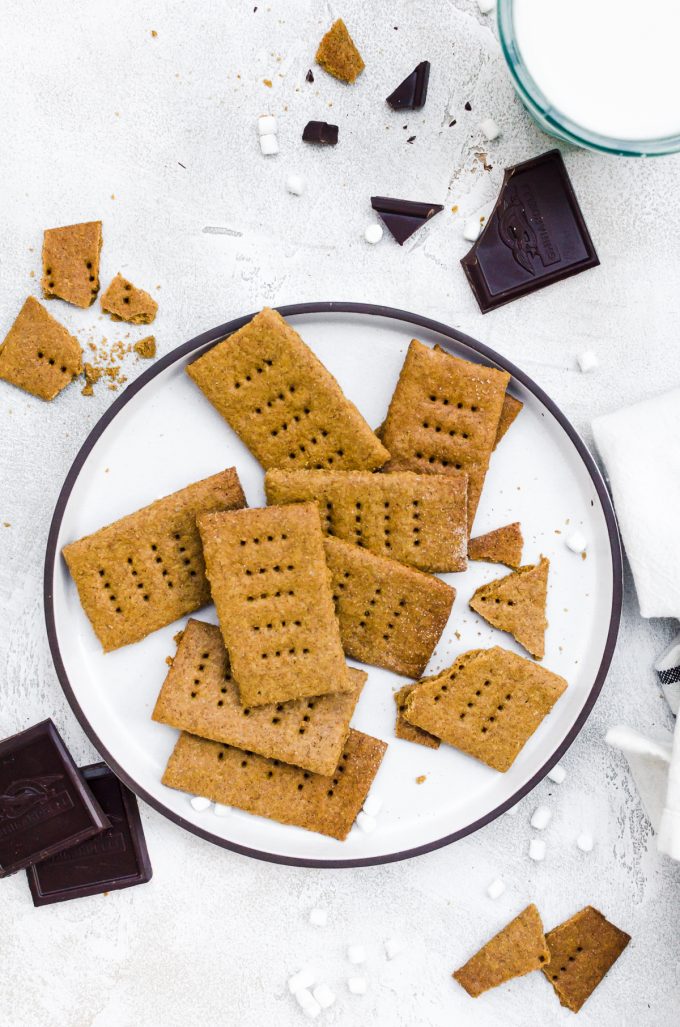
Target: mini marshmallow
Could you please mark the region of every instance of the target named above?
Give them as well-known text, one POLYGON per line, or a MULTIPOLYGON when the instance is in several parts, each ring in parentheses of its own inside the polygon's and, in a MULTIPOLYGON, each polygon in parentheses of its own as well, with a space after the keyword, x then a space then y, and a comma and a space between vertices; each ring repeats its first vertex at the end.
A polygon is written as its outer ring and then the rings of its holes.
POLYGON ((591 852, 594 846, 594 840, 592 835, 588 832, 582 832, 576 840, 576 844, 579 849, 584 852, 591 852))
POLYGON ((380 242, 383 237, 383 229, 379 224, 374 223, 366 227, 364 234, 364 237, 367 243, 374 245, 380 242))
POLYGON ((193 809, 198 812, 203 812, 211 806, 211 800, 205 797, 195 796, 191 798, 190 802, 193 809))
POLYGON ((576 530, 567 537, 565 541, 566 546, 574 553, 582 553, 586 550, 588 543, 587 539, 583 533, 579 530, 576 530))
POLYGON ((491 141, 495 140, 500 135, 500 130, 496 122, 492 118, 487 118, 479 123, 478 127, 484 136, 486 140, 491 141))
POLYGON ((505 883, 500 878, 496 878, 488 885, 486 892, 488 897, 495 900, 501 896, 506 889, 505 883))
POLYGON ((328 914, 325 909, 315 908, 310 911, 309 922, 315 926, 324 927, 327 925, 328 918, 328 914))
POLYGON ((363 810, 368 816, 375 817, 379 814, 382 808, 383 802, 382 798, 377 794, 375 795, 369 795, 366 800, 363 806, 363 810))
POLYGON ((347 952, 347 957, 349 962, 356 965, 364 963, 366 960, 366 955, 365 948, 360 945, 353 945, 348 947, 347 952))
POLYGON ((391 937, 384 940, 384 947, 386 956, 388 960, 392 960, 403 951, 403 945, 399 939, 391 937))
POLYGON ((348 979, 347 983, 349 991, 353 994, 362 995, 366 994, 368 989, 368 982, 366 978, 362 977, 353 977, 348 979))
POLYGON ((377 826, 377 822, 374 817, 370 816, 361 810, 357 816, 357 824, 362 832, 368 835, 372 834, 375 830, 377 826))
POLYGON ((274 116, 268 115, 264 115, 258 118, 258 130, 259 136, 276 135, 278 130, 277 127, 277 120, 274 116))
POLYGON ((562 784, 566 777, 566 771, 560 764, 556 764, 548 773, 548 778, 552 781, 558 784, 562 784))
POLYGON ((465 220, 463 228, 463 235, 465 239, 472 242, 476 241, 481 233, 481 223, 478 217, 470 217, 465 220))
POLYGON ((321 1008, 324 1009, 328 1008, 333 1005, 336 999, 336 995, 327 984, 321 983, 314 988, 312 992, 314 998, 321 1008))
POLYGON ((314 997, 311 992, 306 989, 301 989, 295 993, 295 997, 306 1016, 310 1019, 315 1019, 321 1012, 321 1005, 314 997))
POLYGON ((286 187, 288 192, 294 195, 301 196, 305 190, 306 184, 305 180, 301 175, 291 174, 286 180, 286 187))
POLYGON ((535 838, 531 840, 528 853, 530 858, 535 861, 540 861, 544 860, 546 853, 546 843, 541 839, 535 838))
POLYGON ((215 803, 214 809, 213 811, 216 816, 222 818, 231 815, 232 811, 232 807, 218 803, 215 803))
POLYGON ((488 14, 495 8, 496 4, 496 0, 477 0, 478 5, 479 9, 482 14, 488 14))
POLYGON ((533 828, 542 831, 547 827, 552 817, 552 811, 547 806, 543 805, 536 808, 531 818, 530 823, 533 828))
POLYGON ((276 135, 272 134, 260 136, 260 147, 263 155, 276 155, 279 151, 278 141, 276 135))
POLYGON ((595 369, 599 366, 599 361, 597 355, 591 350, 587 350, 577 356, 577 363, 582 373, 587 373, 595 369))
POLYGON ((300 991, 312 987, 316 982, 316 977, 313 970, 309 966, 305 966, 300 971, 289 978, 288 985, 290 992, 295 995, 300 991))

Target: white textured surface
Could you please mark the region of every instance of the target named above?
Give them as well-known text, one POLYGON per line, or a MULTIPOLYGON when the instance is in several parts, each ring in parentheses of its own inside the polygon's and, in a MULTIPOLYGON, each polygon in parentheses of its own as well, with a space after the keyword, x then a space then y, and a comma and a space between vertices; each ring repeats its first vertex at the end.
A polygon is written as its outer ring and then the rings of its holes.
MULTIPOLYGON (((361 48, 368 69, 352 89, 315 70, 315 84, 304 82, 318 39, 332 18, 328 5, 298 0, 261 5, 175 2, 98 4, 75 0, 65 7, 7 0, 0 37, 0 86, 5 99, 0 167, 3 219, 0 259, 0 332, 5 333, 27 292, 36 294, 42 228, 93 218, 104 219, 103 285, 119 270, 156 295, 161 305, 154 329, 161 354, 217 323, 269 303, 338 299, 390 303, 448 322, 507 354, 543 386, 589 440, 590 418, 680 383, 677 355, 680 157, 639 164, 568 151, 565 158, 603 266, 481 317, 457 261, 466 252, 461 219, 489 213, 505 166, 554 145, 532 126, 511 92, 495 41, 493 16, 481 16, 475 0, 377 0, 370 5, 348 0, 339 8, 361 48), (443 213, 401 249, 388 238, 377 248, 363 242, 373 192, 446 203, 443 213), (432 61, 429 102, 422 112, 390 113, 382 100, 419 60, 432 61), (310 117, 339 123, 340 143, 325 150, 300 144, 301 129, 310 117), (263 112, 277 116, 281 154, 263 161, 253 125, 263 112), (577 372, 575 354, 595 346, 602 366, 590 377, 577 372), (497 141, 480 146, 479 117, 494 117, 503 132, 497 141), (284 182, 290 172, 304 174, 310 185, 303 198, 287 195, 284 182), (205 234, 205 225, 228 229, 228 234, 205 234), (487 152, 488 173, 475 154, 487 152)), ((155 874, 151 885, 34 911, 22 874, 0 883, 0 1022, 25 1027, 185 1027, 192 1023, 299 1024, 302 1015, 285 984, 307 960, 340 997, 322 1022, 346 1027, 468 1024, 483 1027, 573 1023, 540 975, 532 975, 473 1002, 452 982, 449 972, 530 900, 538 903, 548 927, 591 902, 634 936, 631 947, 578 1017, 586 1027, 672 1024, 680 1001, 677 937, 680 867, 658 858, 623 756, 607 749, 602 736, 611 723, 670 728, 670 716, 651 672, 652 661, 677 630, 674 621, 642 621, 629 588, 620 640, 605 690, 580 737, 562 760, 569 777, 559 788, 547 780, 519 805, 522 816, 501 818, 474 837, 408 863, 355 871, 315 871, 266 865, 222 851, 186 834, 146 808, 142 811, 155 874), (371 994, 360 1000, 347 993, 343 940, 350 936, 367 947, 371 994), (541 864, 528 861, 529 814, 538 802, 549 802, 555 814, 547 833, 551 857, 541 864), (307 911, 317 903, 333 911, 322 949, 307 911), (381 941, 394 932, 408 946, 409 960, 385 961, 381 941), (583 829, 597 834, 597 852, 586 860, 572 842, 583 829), (484 895, 489 879, 501 871, 508 890, 492 907, 484 895)), ((0 737, 51 714, 80 763, 97 758, 64 701, 49 656, 42 618, 42 561, 51 511, 72 458, 113 395, 101 386, 89 401, 73 386, 49 406, 4 386, 0 403, 0 737)), ((84 340, 126 335, 99 314, 54 303, 50 309, 84 340)), ((149 332, 130 328, 132 340, 149 332)))

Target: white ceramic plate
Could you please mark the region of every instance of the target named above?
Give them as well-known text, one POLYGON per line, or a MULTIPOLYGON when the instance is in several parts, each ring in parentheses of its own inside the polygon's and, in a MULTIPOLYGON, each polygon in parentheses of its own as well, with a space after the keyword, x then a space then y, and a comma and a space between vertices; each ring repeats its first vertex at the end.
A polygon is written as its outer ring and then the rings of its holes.
MULTIPOLYGON (((251 314, 191 341, 156 363, 121 395, 91 433, 69 473, 56 508, 49 539, 45 572, 46 621, 55 665, 67 697, 85 730, 108 763, 137 794, 183 827, 224 846, 274 861, 327 866, 371 864, 416 855, 472 832, 511 806, 543 777, 580 730, 602 686, 615 644, 621 605, 621 559, 619 539, 611 503, 592 457, 564 417, 534 383, 500 356, 454 330, 406 312, 358 304, 319 303, 280 308, 374 427, 382 422, 411 337, 442 346, 457 355, 498 365, 513 373, 512 391, 525 406, 494 455, 475 523, 475 535, 519 519, 525 538, 525 563, 545 554, 551 560, 545 666, 568 679, 569 688, 505 774, 499 773, 446 745, 435 751, 394 738, 394 693, 404 679, 372 667, 352 724, 390 744, 372 789, 384 799, 377 830, 369 836, 354 827, 345 843, 236 811, 225 819, 193 811, 187 796, 163 786, 160 779, 178 733, 151 720, 151 713, 167 669, 165 658, 174 652, 173 636, 183 623, 175 623, 140 642, 105 656, 84 614, 60 553, 61 546, 198 479, 235 464, 251 507, 264 504, 263 470, 184 372, 187 362, 250 319, 251 314), (578 528, 588 539, 587 560, 566 548, 565 537, 578 528)), ((468 609, 467 601, 478 585, 506 573, 502 567, 473 562, 464 574, 444 576, 458 591, 452 615, 428 668, 429 673, 446 666, 467 649, 499 644, 520 651, 510 637, 494 630, 468 609)), ((198 615, 215 622, 212 606, 198 615)))

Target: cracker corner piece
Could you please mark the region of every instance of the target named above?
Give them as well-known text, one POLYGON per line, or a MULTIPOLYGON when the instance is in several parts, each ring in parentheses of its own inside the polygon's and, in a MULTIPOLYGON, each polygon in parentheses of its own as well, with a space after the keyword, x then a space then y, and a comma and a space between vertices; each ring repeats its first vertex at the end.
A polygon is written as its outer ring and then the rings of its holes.
POLYGON ((507 525, 471 539, 468 544, 468 558, 473 561, 480 561, 503 564, 514 570, 519 569, 522 557, 523 541, 520 522, 514 522, 507 525))
POLYGON ((162 779, 162 784, 280 822, 330 836, 341 841, 345 839, 365 801, 387 747, 383 741, 350 729, 335 777, 325 777, 226 745, 203 739, 184 733, 179 738, 162 779))
POLYGON ((41 284, 45 298, 57 297, 81 308, 92 306, 99 290, 99 265, 102 242, 102 221, 95 221, 45 230, 42 253, 43 274, 41 284))
POLYGON ((511 980, 547 966, 550 962, 550 955, 540 915, 536 906, 532 903, 479 950, 463 967, 455 971, 452 975, 471 997, 477 997, 487 991, 511 980))
POLYGON ((495 450, 523 408, 523 403, 508 393, 506 392, 504 399, 498 426, 497 433, 493 448, 495 450))
POLYGON ((395 728, 395 736, 400 739, 417 743, 433 749, 438 749, 441 743, 440 739, 426 731, 408 722, 403 715, 406 708, 406 701, 418 682, 411 684, 407 684, 394 694, 394 698, 397 709, 395 728))
POLYGON ((187 373, 264 467, 377 470, 388 460, 389 454, 354 404, 346 398, 337 382, 293 328, 275 310, 266 307, 240 329, 187 366, 187 373))
POLYGON ((0 378, 46 401, 54 399, 82 370, 82 349, 77 340, 33 297, 28 297, 25 301, 0 348, 0 378))
POLYGON ((550 965, 542 968, 545 975, 558 997, 561 1005, 577 1013, 627 946, 631 937, 611 923, 594 907, 588 906, 546 934, 546 941, 550 954, 550 965))
POLYGON ((104 312, 110 314, 113 321, 123 321, 134 324, 149 324, 154 321, 158 308, 158 304, 149 293, 136 287, 119 273, 114 278, 100 299, 101 307, 104 312))
POLYGON ((538 564, 522 566, 508 575, 478 587, 469 602, 470 607, 493 626, 512 635, 534 658, 542 659, 545 653, 547 583, 550 563, 547 558, 541 557, 538 564))
POLYGON ((318 47, 315 58, 317 63, 328 73, 334 77, 349 84, 353 83, 365 68, 364 62, 342 19, 337 19, 323 37, 318 47))

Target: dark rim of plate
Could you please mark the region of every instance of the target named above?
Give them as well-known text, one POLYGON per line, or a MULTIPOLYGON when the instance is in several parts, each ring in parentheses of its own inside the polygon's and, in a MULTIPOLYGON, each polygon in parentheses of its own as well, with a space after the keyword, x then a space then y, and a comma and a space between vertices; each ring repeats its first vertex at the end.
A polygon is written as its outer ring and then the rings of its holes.
POLYGON ((615 513, 606 487, 595 461, 575 429, 549 396, 522 371, 505 358, 480 342, 446 325, 419 315, 391 307, 364 303, 322 301, 276 307, 284 317, 308 314, 355 314, 381 317, 400 321, 428 330, 467 348, 473 357, 480 358, 508 372, 540 401, 561 426, 575 447, 589 474, 601 505, 609 536, 612 564, 612 608, 603 656, 590 692, 576 721, 558 748, 538 771, 506 801, 466 827, 420 846, 389 854, 357 859, 317 859, 288 856, 254 849, 232 842, 188 821, 148 793, 110 754, 90 724, 73 691, 61 655, 55 621, 53 586, 59 533, 66 506, 81 469, 98 439, 124 406, 154 378, 175 362, 209 348, 252 320, 253 312, 205 332, 168 353, 130 384, 103 415, 87 437, 68 472, 57 501, 48 536, 44 572, 44 600, 47 634, 56 672, 67 699, 82 728, 103 758, 125 784, 157 811, 193 834, 237 853, 277 864, 334 869, 381 865, 425 854, 474 833, 514 806, 538 784, 569 748, 582 729, 603 687, 615 647, 621 615, 623 584, 621 543, 615 513))

